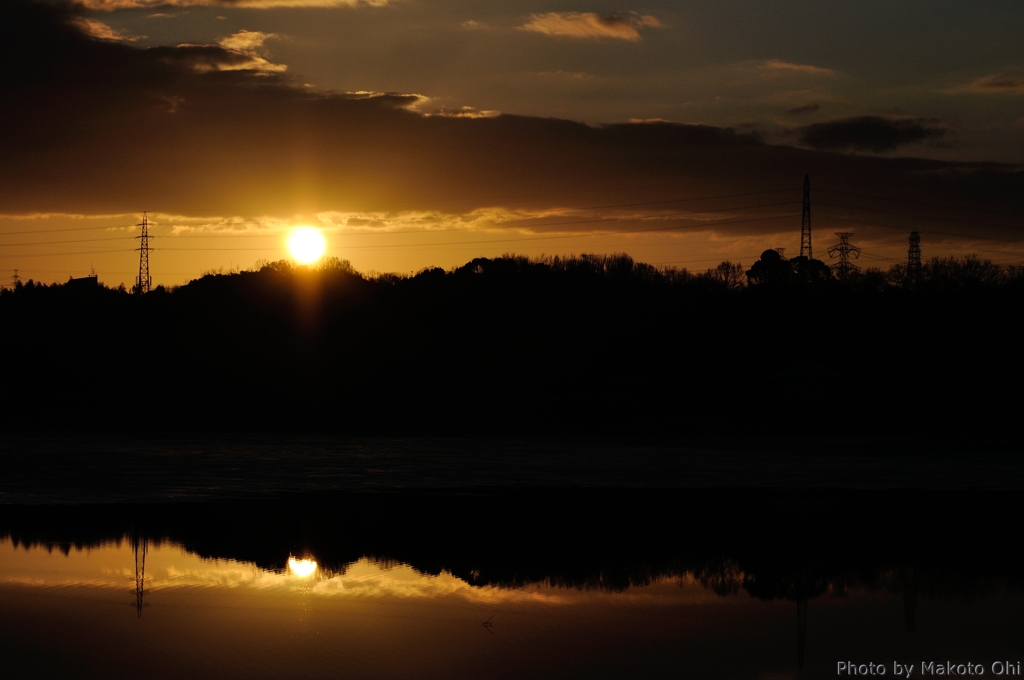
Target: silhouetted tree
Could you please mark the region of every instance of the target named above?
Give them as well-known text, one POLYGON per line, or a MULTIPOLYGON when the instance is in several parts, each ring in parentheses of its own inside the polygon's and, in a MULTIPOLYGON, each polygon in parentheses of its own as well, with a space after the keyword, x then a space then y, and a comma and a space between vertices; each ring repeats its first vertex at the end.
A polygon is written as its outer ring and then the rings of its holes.
POLYGON ((724 261, 716 267, 707 270, 707 276, 722 285, 728 290, 738 290, 746 285, 745 273, 741 264, 724 261))
POLYGON ((746 273, 751 285, 766 285, 781 286, 789 284, 793 278, 793 271, 788 261, 776 250, 770 249, 763 252, 759 258, 746 273))
POLYGON ((963 257, 934 258, 923 265, 923 284, 932 289, 947 290, 959 290, 971 288, 998 286, 1006 280, 1006 273, 1004 269, 990 260, 981 258, 976 255, 968 255, 963 257))
POLYGON ((789 264, 792 269, 794 282, 806 286, 813 286, 820 285, 833 280, 833 274, 831 269, 821 260, 807 258, 806 256, 799 256, 789 260, 789 264))

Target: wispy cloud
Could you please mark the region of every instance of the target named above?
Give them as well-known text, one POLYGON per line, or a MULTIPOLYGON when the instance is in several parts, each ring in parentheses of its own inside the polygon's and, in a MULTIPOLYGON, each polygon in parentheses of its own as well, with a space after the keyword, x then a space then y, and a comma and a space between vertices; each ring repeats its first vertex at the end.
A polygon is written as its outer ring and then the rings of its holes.
POLYGON ((213 234, 225 236, 243 236, 277 234, 284 232, 302 220, 288 218, 265 216, 250 217, 234 216, 193 216, 159 213, 151 213, 150 223, 167 230, 171 235, 180 236, 199 234, 213 234))
POLYGON ((641 41, 641 30, 648 28, 655 28, 663 26, 655 16, 634 14, 604 16, 593 13, 565 12, 550 12, 541 14, 532 14, 530 20, 518 28, 523 30, 541 33, 549 36, 591 40, 614 39, 630 41, 641 41))
POLYGON ((1024 72, 1009 72, 1000 74, 994 74, 981 77, 969 83, 947 88, 945 92, 953 94, 970 93, 993 94, 1003 93, 1014 94, 1024 94, 1024 72))
POLYGON ((560 70, 552 71, 540 72, 536 75, 543 79, 550 79, 562 81, 572 81, 591 80, 595 79, 595 75, 584 72, 575 72, 560 70))
POLYGON ((71 0, 78 6, 95 11, 113 11, 137 9, 147 9, 165 7, 186 7, 209 6, 240 7, 260 9, 265 8, 296 7, 336 7, 381 6, 389 5, 389 0, 71 0))
POLYGON ((234 34, 217 39, 216 46, 183 44, 178 46, 181 51, 181 59, 198 72, 223 71, 251 71, 260 74, 280 73, 287 70, 287 65, 270 62, 260 51, 266 40, 277 37, 276 35, 253 31, 242 30, 234 34))
POLYGON ((565 217, 568 213, 564 210, 510 210, 502 208, 483 208, 461 214, 438 211, 352 212, 332 211, 318 213, 317 218, 325 228, 332 232, 343 233, 379 233, 413 231, 455 231, 466 232, 485 231, 506 228, 508 223, 515 223, 523 233, 531 233, 530 225, 522 226, 530 221, 553 217, 565 217))
POLYGON ((754 67, 767 75, 796 74, 826 76, 835 75, 837 72, 831 69, 808 64, 798 64, 775 59, 754 62, 754 67))
POLYGON ((277 38, 276 34, 269 34, 256 31, 242 30, 229 36, 222 37, 217 40, 217 44, 227 49, 246 52, 251 52, 263 46, 264 42, 271 38, 277 38))
POLYGON ((95 39, 118 42, 134 42, 147 36, 135 36, 124 34, 114 29, 108 25, 98 20, 79 17, 72 20, 72 23, 80 29, 84 33, 95 39))
POLYGON ((492 118, 501 115, 501 112, 497 110, 482 110, 468 106, 464 106, 456 109, 452 109, 442 108, 433 112, 424 112, 424 116, 435 116, 459 118, 492 118))

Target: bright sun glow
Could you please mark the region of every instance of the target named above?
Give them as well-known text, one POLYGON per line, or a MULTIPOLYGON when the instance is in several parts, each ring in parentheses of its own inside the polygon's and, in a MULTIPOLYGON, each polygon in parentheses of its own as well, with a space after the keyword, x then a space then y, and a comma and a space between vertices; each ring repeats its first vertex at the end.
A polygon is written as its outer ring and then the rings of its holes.
POLYGON ((296 261, 302 264, 310 264, 321 258, 326 248, 326 243, 324 237, 318 229, 311 227, 298 227, 292 230, 288 240, 288 247, 291 254, 296 261))
POLYGON ((304 559, 298 560, 291 556, 288 561, 288 566, 290 571, 297 576, 302 577, 307 577, 313 574, 317 568, 317 564, 315 561, 308 559, 304 559))

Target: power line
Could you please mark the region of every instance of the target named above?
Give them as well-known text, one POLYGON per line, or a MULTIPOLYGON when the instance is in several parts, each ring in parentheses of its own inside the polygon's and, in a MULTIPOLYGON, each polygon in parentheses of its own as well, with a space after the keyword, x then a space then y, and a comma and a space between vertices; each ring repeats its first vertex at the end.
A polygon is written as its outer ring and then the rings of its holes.
POLYGON ((0 258, 10 259, 11 258, 36 257, 53 257, 70 255, 93 254, 131 252, 135 249, 118 249, 114 250, 102 250, 65 252, 55 253, 51 252, 47 253, 35 253, 11 255, 0 255, 0 258))
MULTIPOLYGON (((931 229, 917 230, 924 234, 934 234, 953 237, 968 240, 986 240, 999 241, 1013 243, 1019 243, 1024 242, 1024 235, 1020 238, 1010 238, 993 236, 989 236, 978 234, 966 234, 942 231, 931 229)), ((903 227, 892 225, 857 217, 846 217, 831 215, 828 218, 856 224, 875 226, 896 230, 896 229, 903 230, 903 227)))
POLYGON ((103 241, 120 240, 134 238, 130 236, 122 236, 120 237, 109 237, 93 239, 84 239, 57 241, 48 241, 28 242, 20 243, 0 244, 0 246, 9 247, 35 245, 51 245, 74 243, 94 242, 103 241))
POLYGON ((38 234, 41 233, 53 233, 73 231, 107 230, 123 228, 123 227, 98 226, 94 227, 86 227, 64 228, 51 229, 29 230, 22 231, 0 232, 0 237, 10 235, 38 234))
POLYGON ((1000 225, 948 218, 900 213, 860 207, 853 207, 825 202, 820 204, 830 207, 856 211, 865 212, 917 219, 928 221, 937 221, 954 223, 998 229, 1014 229, 1014 226, 1006 225, 1000 225))
MULTIPOLYGON (((570 208, 573 210, 592 210, 627 207, 636 207, 660 204, 698 201, 703 200, 712 200, 728 198, 733 198, 781 193, 792 191, 791 188, 763 191, 703 197, 693 197, 643 202, 594 206, 577 208, 570 208)), ((712 212, 710 211, 697 211, 700 212, 712 212)))
MULTIPOLYGON (((30 273, 45 274, 72 274, 73 270, 65 268, 66 269, 54 270, 28 269, 20 269, 19 271, 30 273)), ((137 274, 135 270, 128 271, 126 270, 109 270, 103 269, 103 275, 114 274, 137 274)), ((191 275, 201 273, 201 271, 192 271, 188 272, 160 272, 166 275, 191 275)))
MULTIPOLYGON (((673 260, 665 260, 657 262, 656 264, 683 264, 703 262, 719 262, 732 261, 728 255, 724 259, 721 257, 697 259, 673 260)), ((756 259, 759 254, 748 254, 750 255, 734 256, 730 256, 736 259, 756 259)))
MULTIPOLYGON (((606 194, 611 193, 605 188, 596 188, 586 191, 578 190, 570 192, 563 189, 525 194, 509 194, 486 196, 464 197, 431 197, 432 201, 442 203, 461 203, 472 202, 478 204, 485 204, 489 201, 500 201, 512 199, 533 199, 541 197, 556 196, 561 199, 567 195, 580 196, 586 196, 594 194, 606 194)), ((727 183, 734 185, 748 179, 752 183, 760 180, 760 175, 737 176, 726 179, 718 178, 699 181, 690 181, 680 184, 688 188, 727 183)), ((782 189, 781 192, 792 189, 782 189)))
POLYGON ((822 188, 817 189, 824 192, 863 198, 868 198, 887 201, 921 205, 932 207, 946 208, 950 208, 973 212, 1019 217, 1024 217, 1024 214, 998 211, 986 210, 975 207, 969 207, 940 203, 921 201, 917 201, 912 199, 888 197, 851 192, 841 190, 822 188))

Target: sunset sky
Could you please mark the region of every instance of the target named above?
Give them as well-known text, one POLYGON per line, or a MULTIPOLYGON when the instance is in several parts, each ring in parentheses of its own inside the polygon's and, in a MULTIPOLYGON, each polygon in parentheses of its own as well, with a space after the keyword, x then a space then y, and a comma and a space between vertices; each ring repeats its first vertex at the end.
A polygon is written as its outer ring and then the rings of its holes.
POLYGON ((209 270, 286 258, 288 230, 303 224, 323 229, 331 254, 363 271, 412 272, 426 266, 452 267, 482 255, 624 252, 649 263, 703 270, 727 258, 748 265, 768 246, 798 252, 802 177, 811 174, 815 255, 825 260, 836 231, 852 231, 864 266, 887 266, 905 257, 907 232, 920 230, 924 257, 974 252, 1002 263, 1024 263, 1024 12, 1020 0, 965 2, 922 0, 838 2, 766 0, 615 3, 535 0, 498 3, 422 0, 6 0, 0 8, 4 29, 0 140, 0 284, 18 269, 20 278, 59 282, 95 269, 104 283, 132 285, 138 265, 134 223, 149 209, 154 235, 151 269, 155 284, 181 284, 209 270))

